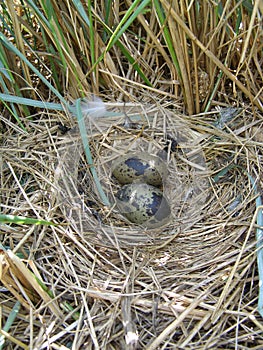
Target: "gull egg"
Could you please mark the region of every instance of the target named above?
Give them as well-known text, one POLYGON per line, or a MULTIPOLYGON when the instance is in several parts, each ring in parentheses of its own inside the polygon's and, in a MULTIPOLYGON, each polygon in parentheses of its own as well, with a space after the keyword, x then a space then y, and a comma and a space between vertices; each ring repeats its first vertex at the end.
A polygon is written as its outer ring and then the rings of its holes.
POLYGON ((147 228, 157 228, 162 226, 168 223, 170 218, 171 212, 170 206, 167 199, 161 190, 155 187, 145 183, 134 183, 125 185, 117 192, 116 196, 116 200, 117 206, 120 212, 130 221, 138 225, 141 225, 147 228))
POLYGON ((146 183, 153 186, 161 187, 165 178, 167 177, 167 165, 161 158, 157 156, 151 155, 145 152, 141 152, 137 154, 131 153, 126 155, 119 158, 112 167, 112 174, 117 180, 121 184, 129 184, 135 182, 141 182, 146 183))

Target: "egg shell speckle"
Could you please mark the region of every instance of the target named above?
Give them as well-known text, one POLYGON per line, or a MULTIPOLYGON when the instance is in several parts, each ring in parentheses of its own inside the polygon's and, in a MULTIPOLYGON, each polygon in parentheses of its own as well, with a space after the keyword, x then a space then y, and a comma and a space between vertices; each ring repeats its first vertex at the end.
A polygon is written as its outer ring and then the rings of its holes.
POLYGON ((157 156, 151 155, 145 152, 142 152, 137 154, 128 154, 119 158, 117 162, 112 166, 113 169, 112 174, 118 181, 121 184, 129 184, 135 182, 140 182, 147 183, 151 185, 159 187, 163 185, 163 182, 167 176, 167 166, 161 158, 157 156))
POLYGON ((162 191, 155 187, 144 183, 135 183, 131 184, 128 184, 122 187, 118 192, 116 198, 118 208, 123 215, 130 221, 136 224, 141 225, 148 228, 157 228, 162 226, 168 223, 170 218, 171 212, 170 206, 167 199, 163 194, 162 191))

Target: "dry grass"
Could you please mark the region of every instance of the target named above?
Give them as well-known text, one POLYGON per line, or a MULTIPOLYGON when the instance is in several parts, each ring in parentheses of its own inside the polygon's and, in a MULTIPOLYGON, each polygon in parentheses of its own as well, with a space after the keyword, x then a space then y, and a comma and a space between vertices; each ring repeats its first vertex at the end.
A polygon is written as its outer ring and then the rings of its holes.
MULTIPOLYGON (((42 111, 19 107, 19 120, 27 128, 27 133, 12 118, 7 107, 1 109, 0 186, 1 213, 45 219, 54 222, 55 226, 1 224, 1 243, 7 250, 1 250, 1 296, 1 334, 5 336, 5 349, 221 349, 259 349, 263 348, 262 321, 257 309, 259 281, 256 258, 256 216, 255 193, 247 175, 252 175, 262 189, 262 28, 261 3, 257 0, 250 13, 243 3, 225 1, 221 10, 213 1, 204 1, 199 9, 192 2, 182 1, 172 7, 168 1, 152 1, 150 10, 140 13, 120 38, 120 42, 135 61, 131 62, 117 44, 109 48, 110 34, 120 22, 132 1, 112 2, 106 26, 104 2, 99 2, 92 8, 93 32, 71 2, 52 1, 54 21, 46 23, 40 15, 25 16, 30 7, 23 7, 18 0, 15 12, 8 0, 7 9, 10 16, 7 22, 14 31, 14 35, 3 31, 55 87, 70 101, 93 93, 100 94, 112 109, 140 117, 140 129, 123 129, 123 116, 88 124, 91 148, 102 185, 109 198, 116 190, 116 184, 108 175, 111 162, 123 151, 137 148, 155 152, 161 149, 168 134, 180 141, 176 152, 168 152, 170 176, 166 187, 173 209, 173 220, 163 229, 147 231, 127 225, 117 212, 102 206, 89 171, 84 176, 82 167, 86 166, 76 122, 67 112, 42 111), (178 194, 175 180, 186 190, 198 184, 199 170, 205 179, 205 195, 199 203, 197 191, 188 201, 185 211, 178 210, 178 195, 184 200, 185 192, 178 194), (240 107, 238 115, 221 126, 217 124, 219 107, 240 107), (9 331, 3 328, 17 300, 21 305, 9 331), (61 130, 58 122, 71 128, 65 135, 61 130), (192 164, 194 159, 201 166, 204 170, 196 169, 192 164), (202 158, 190 152, 202 149, 202 158), (165 12, 164 19, 158 9, 161 3, 165 12)), ((6 88, 11 93, 47 101, 57 100, 38 77, 34 75, 8 49, 1 46, 1 52, 6 54, 13 79, 4 78, 6 88)), ((49 16, 44 1, 37 3, 43 15, 49 16)))
MULTIPOLYGON (((58 187, 54 177, 57 172, 57 160, 60 153, 71 140, 70 133, 62 135, 57 126, 58 115, 39 114, 37 123, 31 122, 32 136, 21 133, 17 138, 17 132, 12 127, 3 136, 5 141, 1 151, 3 158, 1 178, 2 183, 1 204, 6 213, 13 207, 13 214, 40 217, 59 223, 57 227, 2 226, 2 244, 24 254, 24 264, 10 252, 2 254, 2 279, 4 283, 1 302, 3 319, 9 314, 14 299, 21 301, 22 307, 11 330, 8 348, 15 348, 14 341, 38 348, 98 348, 103 349, 136 348, 154 349, 159 348, 206 349, 262 347, 262 326, 257 310, 258 284, 255 249, 254 194, 246 175, 240 168, 234 167, 216 183, 209 183, 209 199, 196 220, 190 227, 183 229, 176 227, 176 219, 168 228, 174 227, 174 233, 141 232, 134 228, 126 228, 126 235, 113 216, 110 220, 112 236, 106 233, 105 226, 95 225, 94 217, 85 213, 84 218, 90 222, 90 229, 81 229, 73 218, 62 213, 57 196, 58 187), (36 284, 29 270, 42 280, 50 291, 49 296, 36 284), (226 208, 240 195, 241 199, 232 213, 226 208), (20 190, 22 180, 24 192, 20 190), (146 235, 150 235, 152 239, 145 239, 146 235)), ((260 114, 253 114, 246 110, 228 129, 220 130, 212 126, 207 119, 214 120, 216 115, 201 115, 185 119, 184 123, 195 129, 203 149, 210 176, 229 164, 234 163, 258 177, 260 170, 260 160, 262 149, 260 131, 262 122, 260 114)), ((168 111, 170 115, 170 123, 183 117, 179 114, 174 114, 168 111)), ((126 130, 125 133, 139 133, 139 130, 126 130)), ((134 109, 138 112, 138 107, 130 106, 129 113, 134 109)), ((157 106, 147 104, 153 112, 157 106)), ((176 158, 177 154, 170 154, 171 161, 176 158)), ((123 118, 119 116, 119 123, 123 123, 123 118)), ((69 126, 73 120, 65 120, 69 126)), ((171 130, 167 122, 167 132, 171 130)), ((159 105, 158 110, 165 111, 159 105)), ((100 134, 94 132, 95 138, 100 134)))

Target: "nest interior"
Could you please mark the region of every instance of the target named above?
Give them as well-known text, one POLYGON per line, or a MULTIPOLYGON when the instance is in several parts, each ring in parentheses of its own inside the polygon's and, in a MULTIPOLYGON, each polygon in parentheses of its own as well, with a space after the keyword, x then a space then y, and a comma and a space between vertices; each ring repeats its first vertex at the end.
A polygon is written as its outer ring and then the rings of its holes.
POLYGON ((199 221, 204 212, 203 208, 206 204, 210 193, 209 174, 201 144, 203 136, 193 131, 180 115, 161 107, 145 106, 140 109, 135 107, 130 109, 128 118, 132 121, 127 126, 122 117, 106 118, 102 121, 98 120, 92 121, 87 117, 86 124, 89 131, 89 139, 93 161, 91 166, 86 162, 81 140, 78 129, 73 129, 67 136, 65 145, 60 152, 61 156, 57 171, 57 181, 58 193, 61 197, 61 205, 66 215, 75 225, 83 235, 87 234, 96 243, 100 242, 104 245, 108 240, 109 246, 115 245, 115 239, 122 247, 153 245, 163 242, 199 221), (115 200, 115 194, 121 187, 111 174, 114 164, 123 156, 131 154, 140 154, 140 152, 160 156, 168 166, 168 178, 164 180, 162 191, 167 197, 171 207, 172 217, 168 225, 157 229, 146 229, 127 222, 116 209, 115 200), (93 165, 96 170, 101 188, 111 205, 105 205, 98 190, 96 182, 90 169, 93 165))
POLYGON ((147 151, 154 154, 165 149, 169 175, 164 190, 170 200, 173 218, 164 228, 149 230, 128 223, 117 211, 103 204, 84 156, 81 140, 73 121, 59 115, 63 122, 72 124, 72 129, 64 135, 57 129, 58 116, 41 114, 37 123, 28 121, 35 134, 31 137, 16 128, 7 128, 3 133, 1 171, 1 195, 2 211, 7 214, 44 218, 55 222, 57 226, 25 226, 3 225, 1 232, 1 243, 21 255, 24 265, 40 279, 52 294, 52 299, 47 299, 35 288, 12 256, 4 252, 2 256, 3 265, 1 302, 3 318, 6 318, 15 301, 20 300, 22 304, 17 320, 10 332, 19 342, 31 344, 36 348, 78 348, 123 349, 127 348, 166 349, 211 349, 262 348, 263 343, 261 319, 257 311, 258 283, 254 213, 255 209, 255 193, 247 175, 252 174, 261 185, 262 138, 261 134, 262 116, 245 108, 227 124, 219 127, 215 123, 218 113, 188 117, 161 106, 151 105, 142 107, 130 106, 126 113, 136 119, 136 127, 124 127, 124 117, 116 117, 88 122, 90 149, 101 186, 109 199, 113 198, 118 185, 110 175, 111 164, 120 155, 135 150, 147 151), (172 146, 172 140, 176 141, 176 150, 172 146))

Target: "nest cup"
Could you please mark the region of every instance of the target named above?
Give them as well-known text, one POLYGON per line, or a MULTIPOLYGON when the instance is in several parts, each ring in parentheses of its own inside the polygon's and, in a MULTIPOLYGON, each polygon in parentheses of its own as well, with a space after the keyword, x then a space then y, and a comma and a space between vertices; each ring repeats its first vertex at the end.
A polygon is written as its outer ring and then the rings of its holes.
POLYGON ((56 173, 56 182, 59 205, 68 220, 78 232, 97 244, 105 246, 115 246, 117 241, 119 246, 158 245, 169 240, 183 230, 188 229, 200 220, 209 193, 207 171, 205 159, 201 146, 202 136, 190 128, 180 115, 162 107, 149 106, 145 108, 136 105, 125 110, 133 123, 125 123, 125 116, 103 117, 93 120, 87 117, 85 121, 88 132, 88 137, 93 160, 93 165, 87 163, 78 127, 76 127, 66 134, 63 145, 60 150, 60 158, 56 173), (112 177, 112 168, 119 158, 128 154, 137 154, 141 152, 160 156, 167 165, 168 175, 163 184, 162 190, 171 207, 171 215, 168 222, 164 226, 157 228, 149 228, 136 225, 128 221, 119 211, 116 205, 115 196, 121 185, 112 177), (101 199, 98 188, 91 171, 94 164, 100 184, 111 205, 105 205, 101 199))

